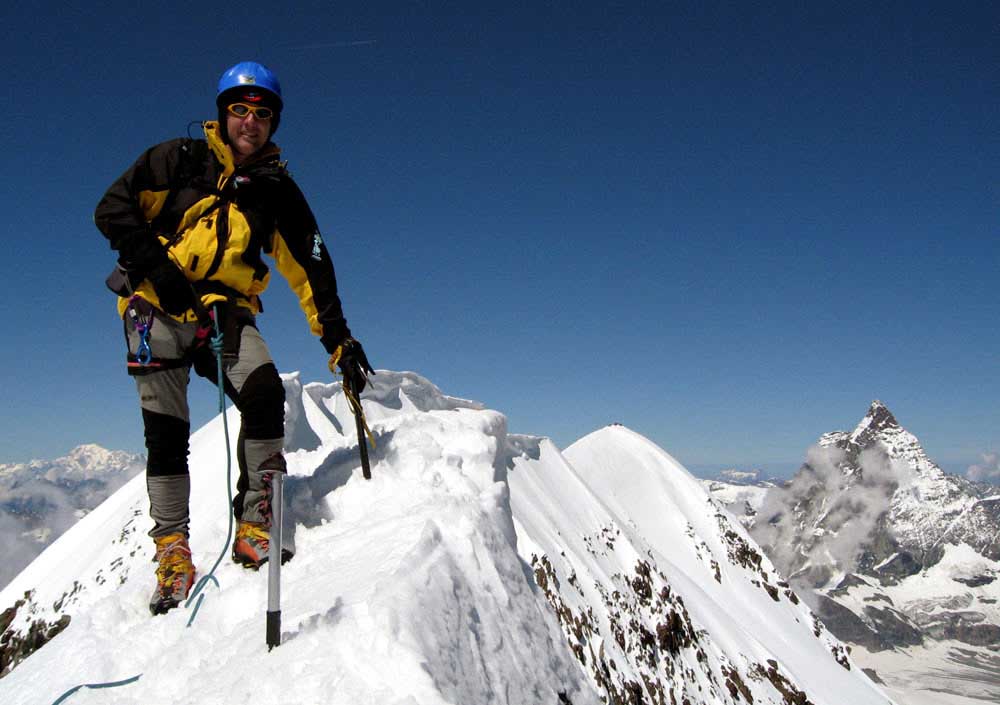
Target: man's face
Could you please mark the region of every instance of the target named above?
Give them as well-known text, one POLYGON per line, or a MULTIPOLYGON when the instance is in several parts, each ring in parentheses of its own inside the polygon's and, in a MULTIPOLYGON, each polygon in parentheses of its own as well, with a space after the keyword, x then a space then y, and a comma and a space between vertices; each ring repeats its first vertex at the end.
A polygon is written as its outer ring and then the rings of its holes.
POLYGON ((226 127, 230 143, 234 153, 235 161, 239 163, 250 157, 266 144, 270 133, 272 118, 260 119, 252 111, 241 117, 226 112, 226 127))

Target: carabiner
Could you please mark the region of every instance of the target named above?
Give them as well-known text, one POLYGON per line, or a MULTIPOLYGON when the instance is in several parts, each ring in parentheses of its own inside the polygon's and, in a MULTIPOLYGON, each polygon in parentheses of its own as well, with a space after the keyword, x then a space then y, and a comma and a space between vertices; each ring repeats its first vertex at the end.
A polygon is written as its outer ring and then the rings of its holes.
POLYGON ((139 364, 145 366, 149 365, 152 361, 152 352, 149 343, 149 327, 143 326, 139 334, 140 336, 136 354, 136 359, 139 364))
POLYGON ((147 317, 140 315, 136 307, 136 301, 140 300, 140 297, 134 295, 130 300, 128 305, 127 312, 139 337, 139 341, 136 353, 136 361, 143 366, 148 366, 152 361, 152 353, 149 341, 149 336, 154 320, 152 313, 147 317))

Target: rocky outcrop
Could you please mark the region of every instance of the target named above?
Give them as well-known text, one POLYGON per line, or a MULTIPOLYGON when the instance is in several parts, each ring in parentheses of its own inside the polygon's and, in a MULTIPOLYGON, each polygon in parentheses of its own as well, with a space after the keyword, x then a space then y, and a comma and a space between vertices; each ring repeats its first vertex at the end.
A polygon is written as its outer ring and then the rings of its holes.
POLYGON ((29 591, 23 598, 0 614, 0 678, 6 675, 19 663, 43 646, 66 628, 71 620, 70 615, 62 615, 55 622, 49 623, 42 619, 31 620, 26 629, 20 630, 11 629, 11 625, 20 610, 31 611, 33 594, 29 591))

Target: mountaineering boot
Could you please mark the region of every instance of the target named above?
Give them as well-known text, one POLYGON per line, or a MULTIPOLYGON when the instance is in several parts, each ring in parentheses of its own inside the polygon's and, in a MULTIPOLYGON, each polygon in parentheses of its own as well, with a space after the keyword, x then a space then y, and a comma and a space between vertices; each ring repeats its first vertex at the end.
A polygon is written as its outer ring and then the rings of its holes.
MULTIPOLYGON (((256 469, 247 473, 246 489, 239 501, 233 503, 238 524, 232 550, 232 561, 257 571, 268 559, 270 529, 273 517, 271 504, 273 496, 272 479, 276 473, 286 474, 287 470, 284 458, 280 450, 281 438, 268 441, 245 441, 247 465, 256 469), (252 458, 261 457, 265 458, 254 466, 252 458)), ((281 561, 284 565, 292 556, 295 551, 285 546, 283 541, 281 561)))
MULTIPOLYGON (((269 527, 263 524, 244 521, 239 521, 232 551, 232 560, 246 568, 257 570, 268 560, 269 542, 269 527)), ((285 564, 295 555, 291 549, 282 546, 281 557, 281 563, 285 564)))
POLYGON ((195 573, 187 537, 180 533, 174 533, 163 537, 155 537, 156 549, 155 560, 159 563, 156 570, 157 584, 149 605, 152 615, 162 614, 179 605, 187 596, 193 584, 195 573))
POLYGON ((248 568, 256 570, 267 561, 269 546, 269 528, 263 524, 241 521, 238 524, 232 550, 232 560, 248 568))

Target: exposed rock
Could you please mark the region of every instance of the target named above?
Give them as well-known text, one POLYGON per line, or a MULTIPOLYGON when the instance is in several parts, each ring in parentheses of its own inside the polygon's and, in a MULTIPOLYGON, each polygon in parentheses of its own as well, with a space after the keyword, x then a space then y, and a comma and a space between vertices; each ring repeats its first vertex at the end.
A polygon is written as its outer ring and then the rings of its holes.
POLYGON ((759 672, 770 681, 775 688, 782 694, 785 705, 814 705, 808 698, 804 692, 798 689, 795 685, 779 672, 779 667, 776 661, 772 660, 767 660, 768 667, 764 670, 763 666, 758 666, 759 672))
POLYGON ((876 631, 885 642, 893 646, 910 646, 922 644, 924 639, 922 632, 905 618, 901 617, 899 612, 891 608, 880 608, 869 605, 864 608, 865 615, 870 619, 875 626, 876 631))
POLYGON ((863 646, 870 651, 877 652, 892 648, 892 643, 878 633, 876 629, 852 611, 838 602, 823 595, 817 595, 817 612, 823 623, 828 629, 840 639, 855 644, 863 646))
POLYGON ((861 670, 874 682, 883 686, 885 683, 878 675, 878 673, 873 669, 869 668, 865 668, 861 670))
POLYGON ((839 597, 847 594, 851 587, 869 587, 869 583, 862 578, 852 573, 847 573, 834 590, 827 592, 832 597, 839 597))
POLYGON ((32 592, 27 592, 23 600, 19 600, 11 607, 6 609, 0 616, 0 626, 3 630, 0 634, 0 679, 8 674, 13 668, 56 636, 68 626, 71 620, 70 615, 62 615, 54 623, 38 619, 31 621, 26 629, 15 630, 10 627, 20 610, 25 609, 30 615, 32 608, 32 592))

